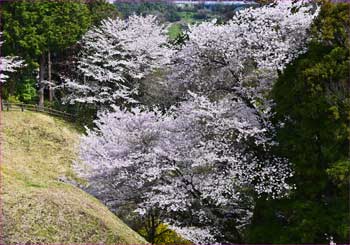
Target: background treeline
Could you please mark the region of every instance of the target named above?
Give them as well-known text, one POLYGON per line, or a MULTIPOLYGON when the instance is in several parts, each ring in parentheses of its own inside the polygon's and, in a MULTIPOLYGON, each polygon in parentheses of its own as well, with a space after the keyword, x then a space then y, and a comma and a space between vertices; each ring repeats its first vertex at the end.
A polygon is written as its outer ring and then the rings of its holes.
POLYGON ((158 16, 161 21, 174 22, 182 21, 187 22, 192 22, 208 20, 214 18, 221 20, 226 20, 230 19, 233 15, 234 11, 241 9, 243 7, 249 6, 251 4, 203 4, 205 3, 197 4, 185 4, 177 5, 169 3, 163 2, 150 2, 132 3, 134 4, 126 3, 114 2, 117 9, 122 15, 123 17, 127 17, 135 13, 139 15, 145 15, 150 14, 158 16))
POLYGON ((169 23, 169 37, 172 39, 176 39, 180 34, 188 29, 186 25, 205 21, 209 21, 213 19, 217 19, 219 23, 225 22, 232 18, 234 12, 246 7, 253 6, 255 3, 246 3, 242 4, 238 3, 232 4, 182 4, 176 5, 169 2, 144 2, 136 3, 114 2, 115 5, 119 13, 125 18, 133 14, 142 15, 149 15, 149 14, 157 16, 160 21, 164 23, 169 23))
POLYGON ((4 42, 2 46, 1 54, 4 56, 11 55, 18 56, 25 60, 26 66, 10 78, 5 84, 2 89, 3 98, 11 102, 37 103, 41 106, 49 106, 74 112, 78 109, 73 107, 63 108, 62 107, 60 90, 54 88, 60 84, 62 74, 65 74, 70 68, 75 56, 79 51, 77 43, 85 32, 91 27, 99 24, 101 20, 110 17, 115 18, 119 14, 113 5, 103 0, 91 1, 37 1, 10 1, 0 4, 2 38, 4 42))

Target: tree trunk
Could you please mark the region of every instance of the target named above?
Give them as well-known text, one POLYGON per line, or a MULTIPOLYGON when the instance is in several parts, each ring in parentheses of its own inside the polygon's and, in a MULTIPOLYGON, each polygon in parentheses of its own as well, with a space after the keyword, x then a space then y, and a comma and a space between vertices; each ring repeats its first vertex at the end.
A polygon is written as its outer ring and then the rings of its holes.
MULTIPOLYGON (((2 84, 0 81, 0 113, 3 109, 3 105, 2 96, 2 84)), ((1 118, 1 114, 0 116, 1 118)))
POLYGON ((49 86, 48 84, 49 92, 49 101, 52 102, 53 100, 54 95, 54 91, 52 87, 52 79, 51 64, 52 66, 51 61, 51 53, 52 52, 48 51, 48 78, 49 86))
POLYGON ((15 95, 16 86, 16 82, 15 82, 17 79, 17 77, 12 75, 13 77, 13 81, 12 79, 7 81, 9 90, 9 96, 11 95, 15 95))
POLYGON ((40 58, 40 62, 39 79, 39 106, 42 107, 44 106, 44 90, 45 86, 43 82, 45 74, 45 54, 43 53, 40 58))

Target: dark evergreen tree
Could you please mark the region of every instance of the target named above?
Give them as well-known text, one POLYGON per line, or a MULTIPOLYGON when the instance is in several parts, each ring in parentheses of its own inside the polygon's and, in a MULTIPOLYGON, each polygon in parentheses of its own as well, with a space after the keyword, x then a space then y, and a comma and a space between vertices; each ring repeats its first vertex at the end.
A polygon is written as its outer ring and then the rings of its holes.
POLYGON ((319 16, 313 26, 313 39, 309 47, 309 51, 293 62, 279 78, 273 90, 273 97, 276 103, 275 112, 276 112, 275 123, 279 125, 278 136, 280 153, 291 160, 295 173, 291 181, 296 188, 288 199, 276 201, 259 201, 255 211, 253 223, 248 233, 249 242, 270 243, 325 243, 331 235, 337 243, 344 243, 348 242, 350 228, 349 205, 349 181, 350 163, 349 159, 350 109, 350 77, 349 39, 350 29, 350 4, 324 2, 319 16))

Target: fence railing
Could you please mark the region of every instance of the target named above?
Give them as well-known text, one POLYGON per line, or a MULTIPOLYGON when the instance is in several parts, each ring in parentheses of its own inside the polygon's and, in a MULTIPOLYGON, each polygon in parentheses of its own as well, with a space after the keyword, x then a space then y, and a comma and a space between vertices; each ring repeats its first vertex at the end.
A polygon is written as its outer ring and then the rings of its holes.
POLYGON ((77 117, 73 114, 68 113, 63 111, 56 110, 51 108, 39 106, 38 105, 19 103, 11 103, 3 101, 1 105, 2 109, 2 110, 7 111, 26 111, 24 110, 31 111, 40 112, 55 116, 74 121, 77 117))

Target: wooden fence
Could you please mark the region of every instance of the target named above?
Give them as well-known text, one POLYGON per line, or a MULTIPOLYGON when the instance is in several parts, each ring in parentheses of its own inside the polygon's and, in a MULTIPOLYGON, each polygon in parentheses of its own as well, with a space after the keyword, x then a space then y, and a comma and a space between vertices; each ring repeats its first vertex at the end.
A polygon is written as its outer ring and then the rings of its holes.
POLYGON ((43 107, 37 105, 20 103, 11 103, 3 101, 1 106, 4 111, 30 111, 40 112, 59 117, 63 118, 68 120, 75 121, 76 117, 75 115, 65 112, 57 110, 51 108, 43 107))

